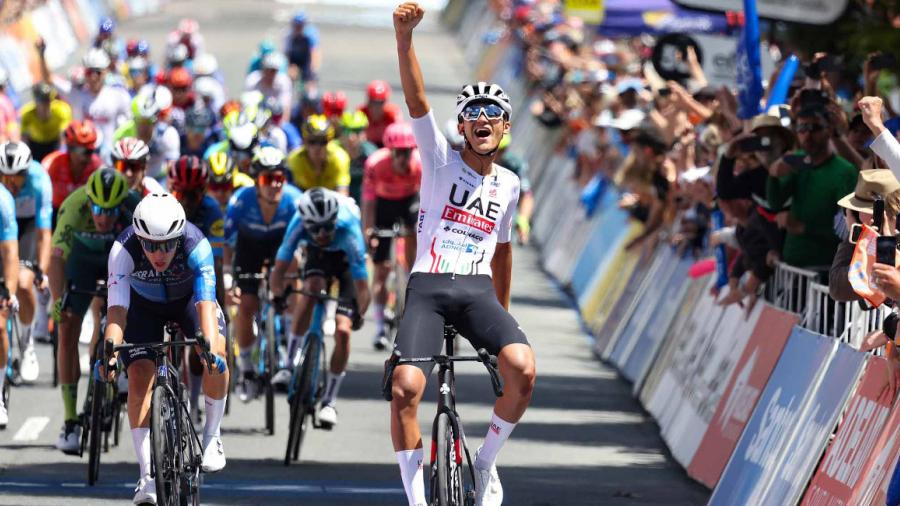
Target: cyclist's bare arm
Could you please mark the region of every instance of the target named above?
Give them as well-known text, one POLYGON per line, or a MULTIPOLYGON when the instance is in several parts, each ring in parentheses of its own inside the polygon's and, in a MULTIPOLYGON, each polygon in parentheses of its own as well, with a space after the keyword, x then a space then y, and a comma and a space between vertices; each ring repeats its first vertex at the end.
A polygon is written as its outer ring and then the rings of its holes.
POLYGON ((51 230, 47 229, 39 229, 37 236, 37 254, 38 266, 45 275, 48 271, 51 252, 51 230))
POLYGON ((491 261, 492 279, 498 299, 505 309, 509 310, 510 296, 510 291, 512 272, 512 251, 511 242, 497 244, 494 255, 491 261))
POLYGON ((371 300, 371 296, 368 284, 368 279, 362 279, 358 280, 354 280, 357 304, 360 315, 365 315, 371 300))
POLYGON ((18 286, 19 266, 18 244, 17 240, 0 241, 0 255, 3 259, 3 272, 5 284, 9 294, 15 294, 18 286))
POLYGON ((196 303, 200 324, 200 328, 204 336, 208 341, 211 350, 214 354, 223 355, 226 349, 225 341, 225 336, 220 335, 218 329, 218 308, 216 302, 203 300, 196 303))
POLYGON ((270 275, 270 286, 274 296, 281 296, 285 289, 286 283, 284 277, 291 263, 281 260, 276 259, 274 267, 270 275))
POLYGON ((397 7, 393 14, 393 20, 397 45, 401 83, 409 113, 412 118, 418 118, 426 115, 430 109, 425 93, 423 76, 413 47, 412 36, 413 30, 423 18, 425 10, 416 3, 412 2, 406 2, 397 7))
POLYGON ((107 341, 111 341, 115 345, 122 344, 124 337, 124 331, 127 319, 127 308, 120 306, 112 306, 108 308, 107 317, 107 324, 104 337, 107 341))

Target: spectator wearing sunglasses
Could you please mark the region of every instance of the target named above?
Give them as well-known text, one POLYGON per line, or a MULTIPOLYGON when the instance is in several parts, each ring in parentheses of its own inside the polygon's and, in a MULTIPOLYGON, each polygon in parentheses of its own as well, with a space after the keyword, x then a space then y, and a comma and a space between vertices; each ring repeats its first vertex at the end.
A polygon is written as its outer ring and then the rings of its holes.
POLYGON ((858 171, 850 162, 834 153, 831 144, 831 133, 826 109, 818 105, 806 105, 797 113, 793 127, 800 150, 782 156, 769 166, 769 178, 767 182, 767 201, 772 208, 778 211, 776 218, 779 227, 787 231, 781 259, 790 265, 815 270, 828 271, 840 241, 834 230, 834 219, 839 210, 837 202, 849 193, 853 192, 856 183, 858 171), (784 210, 789 203, 790 209, 784 210))
POLYGON ((310 115, 304 123, 301 131, 304 142, 303 146, 293 151, 288 155, 287 164, 293 177, 294 184, 304 191, 314 187, 323 187, 348 196, 351 181, 350 172, 350 158, 346 151, 337 143, 332 141, 335 136, 334 128, 324 115, 310 115))
POLYGON ((240 273, 262 273, 263 265, 274 265, 275 255, 296 210, 295 202, 301 196, 301 191, 287 181, 287 170, 284 164, 284 154, 274 147, 264 146, 259 149, 253 159, 251 167, 255 182, 255 186, 238 189, 232 197, 226 210, 224 260, 225 272, 229 274, 233 268, 236 285, 231 292, 230 300, 237 300, 238 310, 234 320, 235 334, 240 351, 238 364, 241 374, 241 401, 248 402, 257 396, 258 384, 251 355, 254 346, 253 317, 259 306, 258 294, 260 281, 256 279, 240 279, 240 273))
POLYGON ((74 191, 85 184, 90 176, 101 164, 101 160, 97 153, 98 144, 98 133, 91 120, 75 120, 70 123, 64 133, 65 150, 58 150, 51 153, 44 158, 42 164, 48 173, 53 187, 52 203, 54 211, 54 222, 58 210, 66 198, 74 191))
POLYGON ((50 289, 53 302, 52 318, 59 323, 58 361, 59 379, 64 405, 64 424, 55 447, 67 454, 79 454, 81 427, 77 411, 77 385, 80 374, 78 343, 83 317, 90 306, 94 319, 94 337, 99 331, 100 314, 98 305, 92 305, 92 296, 72 292, 66 297, 67 305, 63 307, 64 294, 70 286, 80 290, 95 290, 97 280, 107 279, 107 256, 117 236, 131 224, 132 213, 140 199, 136 193, 130 192, 125 176, 111 168, 102 168, 92 173, 86 184, 80 187, 64 200, 58 214, 58 221, 52 237, 52 249, 49 273, 50 289))

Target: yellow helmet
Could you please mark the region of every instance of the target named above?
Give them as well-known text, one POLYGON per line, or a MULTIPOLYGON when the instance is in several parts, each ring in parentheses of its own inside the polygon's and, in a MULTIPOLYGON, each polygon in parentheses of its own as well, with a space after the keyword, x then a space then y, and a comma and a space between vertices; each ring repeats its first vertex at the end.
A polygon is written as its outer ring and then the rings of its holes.
POLYGON ((315 114, 307 117, 302 126, 301 133, 305 143, 306 142, 313 138, 320 138, 324 137, 327 141, 331 141, 334 137, 335 134, 334 129, 325 116, 320 114, 315 114))
POLYGON ((206 161, 208 168, 209 180, 211 183, 224 184, 232 181, 235 168, 235 164, 227 152, 223 151, 212 154, 206 161))

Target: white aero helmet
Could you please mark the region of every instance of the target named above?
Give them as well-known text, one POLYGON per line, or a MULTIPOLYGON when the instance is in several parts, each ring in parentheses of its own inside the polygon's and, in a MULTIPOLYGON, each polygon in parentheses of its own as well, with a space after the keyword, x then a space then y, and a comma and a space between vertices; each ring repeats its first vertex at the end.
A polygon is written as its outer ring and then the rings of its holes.
POLYGON ((99 70, 107 69, 110 65, 111 61, 107 52, 99 48, 92 48, 87 51, 82 60, 83 66, 87 69, 101 69, 99 70))
POLYGON ((32 154, 30 148, 23 142, 11 142, 0 143, 0 174, 7 175, 16 175, 28 170, 32 161, 32 154))
POLYGON ((133 227, 136 234, 141 238, 152 241, 164 241, 180 237, 184 235, 186 220, 185 212, 181 204, 169 193, 153 193, 144 197, 137 206, 133 214, 133 227))
POLYGON ((478 83, 465 85, 457 96, 456 101, 456 116, 460 117, 464 108, 470 103, 475 102, 491 102, 500 106, 507 115, 507 117, 511 116, 511 106, 509 98, 501 87, 497 84, 480 81, 478 83))
POLYGON ((195 76, 209 76, 215 73, 218 69, 218 63, 216 57, 209 53, 203 53, 196 57, 193 62, 193 69, 195 76))
POLYGON ((319 225, 333 223, 336 221, 338 212, 340 205, 340 195, 332 190, 320 187, 310 189, 302 194, 297 201, 298 211, 304 223, 319 225))

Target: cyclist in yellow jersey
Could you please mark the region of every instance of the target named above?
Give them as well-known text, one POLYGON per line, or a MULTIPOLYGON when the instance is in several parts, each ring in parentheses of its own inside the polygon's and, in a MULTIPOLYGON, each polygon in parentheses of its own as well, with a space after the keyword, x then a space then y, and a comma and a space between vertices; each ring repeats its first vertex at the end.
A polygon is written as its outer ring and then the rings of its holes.
POLYGON ((337 143, 333 141, 335 134, 334 129, 324 115, 310 115, 305 121, 301 131, 304 142, 303 146, 294 150, 288 155, 287 164, 293 176, 294 184, 304 191, 314 187, 324 187, 338 192, 344 195, 349 195, 350 178, 350 158, 346 151, 337 143))
POLYGON ((65 101, 57 99, 57 92, 50 84, 42 82, 35 85, 32 90, 34 100, 25 104, 20 110, 22 139, 30 148, 34 159, 39 162, 48 154, 59 149, 62 135, 72 119, 72 109, 65 101))

